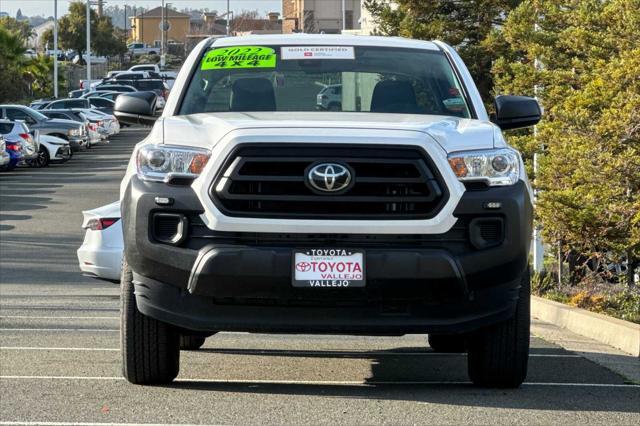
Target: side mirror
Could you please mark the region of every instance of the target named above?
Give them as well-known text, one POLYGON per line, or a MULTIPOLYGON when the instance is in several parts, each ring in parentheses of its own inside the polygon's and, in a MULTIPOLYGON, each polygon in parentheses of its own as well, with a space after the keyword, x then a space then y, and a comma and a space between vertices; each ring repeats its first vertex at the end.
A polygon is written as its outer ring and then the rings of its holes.
POLYGON ((503 130, 527 127, 535 125, 540 121, 542 114, 539 104, 534 98, 521 96, 512 96, 502 95, 495 98, 495 107, 496 113, 492 121, 503 130))
POLYGON ((114 115, 122 122, 130 124, 140 124, 150 126, 156 121, 157 117, 155 114, 156 110, 156 105, 157 95, 153 92, 132 92, 130 93, 124 93, 118 96, 115 102, 114 111, 114 115))

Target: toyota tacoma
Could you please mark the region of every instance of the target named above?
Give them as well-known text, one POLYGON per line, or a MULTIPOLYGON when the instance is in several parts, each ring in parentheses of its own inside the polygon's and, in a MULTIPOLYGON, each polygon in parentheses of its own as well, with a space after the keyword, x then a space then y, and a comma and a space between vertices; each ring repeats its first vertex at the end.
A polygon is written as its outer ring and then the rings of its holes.
POLYGON ((516 388, 525 380, 529 348, 530 288, 528 257, 532 227, 532 194, 520 154, 506 143, 501 130, 534 126, 542 116, 535 99, 517 96, 497 96, 491 118, 466 67, 454 49, 444 43, 384 37, 296 34, 207 39, 188 55, 160 117, 155 117, 156 96, 148 91, 121 95, 116 102, 116 115, 123 122, 154 125, 148 136, 136 146, 120 189, 125 251, 122 274, 122 350, 124 378, 135 384, 169 383, 178 375, 180 348, 200 346, 206 337, 220 331, 386 335, 426 333, 433 351, 468 352, 468 374, 475 385, 516 388), (341 87, 339 107, 317 110, 318 87, 341 87))

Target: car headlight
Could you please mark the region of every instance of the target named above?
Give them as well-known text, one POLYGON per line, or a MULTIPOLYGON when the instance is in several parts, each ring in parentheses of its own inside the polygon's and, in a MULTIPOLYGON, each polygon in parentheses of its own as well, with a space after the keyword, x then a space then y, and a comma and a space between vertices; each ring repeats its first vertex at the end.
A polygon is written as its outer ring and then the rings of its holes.
POLYGON ((82 129, 80 128, 75 128, 77 129, 72 129, 68 130, 68 136, 81 136, 82 134, 82 129))
POLYGON ((506 148, 501 149, 455 152, 448 155, 448 162, 456 175, 460 181, 477 181, 484 182, 489 186, 506 186, 515 184, 518 180, 520 175, 520 161, 518 153, 511 149, 506 148))
POLYGON ((206 165, 210 157, 210 151, 203 149, 161 145, 147 145, 140 148, 137 153, 137 173, 139 178, 146 180, 164 182, 169 181, 171 177, 176 175, 196 178, 202 171, 206 165))

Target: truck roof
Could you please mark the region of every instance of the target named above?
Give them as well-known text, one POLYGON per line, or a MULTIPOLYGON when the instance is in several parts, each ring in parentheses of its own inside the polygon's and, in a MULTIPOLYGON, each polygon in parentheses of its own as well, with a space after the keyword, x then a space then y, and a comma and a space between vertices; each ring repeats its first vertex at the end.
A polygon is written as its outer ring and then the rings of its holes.
POLYGON ((297 33, 291 34, 251 35, 239 37, 228 37, 216 38, 215 46, 220 47, 244 45, 257 45, 264 44, 269 45, 273 44, 280 45, 338 45, 361 46, 375 46, 405 48, 412 48, 432 50, 439 50, 439 48, 434 42, 430 41, 417 40, 400 37, 369 36, 331 34, 314 34, 297 33))

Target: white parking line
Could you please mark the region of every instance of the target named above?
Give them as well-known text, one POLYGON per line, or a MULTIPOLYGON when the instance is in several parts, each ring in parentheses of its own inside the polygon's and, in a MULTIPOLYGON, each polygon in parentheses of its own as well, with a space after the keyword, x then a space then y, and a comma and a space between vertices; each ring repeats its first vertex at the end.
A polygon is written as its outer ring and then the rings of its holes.
POLYGON ((113 329, 81 328, 0 328, 0 331, 15 331, 38 332, 48 332, 52 331, 59 332, 57 331, 68 332, 119 332, 119 329, 113 329))
POLYGON ((110 320, 115 319, 119 320, 121 318, 118 316, 34 316, 18 315, 13 316, 0 316, 0 319, 102 319, 106 319, 110 320))
MULTIPOLYGON (((326 385, 349 386, 394 385, 472 385, 471 381, 336 381, 292 380, 267 380, 255 379, 251 380, 241 379, 237 380, 231 379, 212 379, 190 378, 183 378, 173 381, 177 383, 208 383, 212 384, 275 385, 326 385)), ((82 381, 125 381, 124 377, 112 376, 21 376, 2 375, 0 380, 59 380, 82 381)), ((635 388, 640 389, 640 385, 630 384, 586 383, 530 382, 525 382, 522 386, 543 387, 547 386, 560 387, 566 386, 571 387, 591 387, 614 388, 635 388)))
POLYGON ((89 348, 77 347, 73 348, 57 347, 0 347, 0 351, 6 350, 21 351, 105 351, 109 352, 113 351, 117 352, 121 350, 118 348, 89 348))
POLYGON ((169 425, 192 426, 191 424, 177 423, 132 423, 112 423, 90 422, 44 422, 40 421, 36 422, 22 422, 0 421, 0 425, 20 425, 29 426, 33 425, 54 426, 72 426, 76 425, 87 426, 117 426, 142 425, 146 426, 163 425, 169 425))
MULTIPOLYGON (((223 354, 228 351, 230 352, 245 351, 249 354, 256 355, 279 355, 283 356, 294 355, 303 355, 316 356, 320 355, 351 356, 458 356, 463 357, 468 354, 462 353, 410 352, 354 351, 325 351, 321 350, 315 351, 296 351, 278 350, 270 351, 241 348, 205 348, 205 352, 208 349, 213 352, 218 351, 223 354)), ((29 351, 52 351, 56 350, 61 351, 119 351, 119 348, 96 348, 74 347, 0 347, 0 350, 29 351)), ((576 354, 530 354, 529 357, 552 358, 581 358, 581 356, 576 354)))

